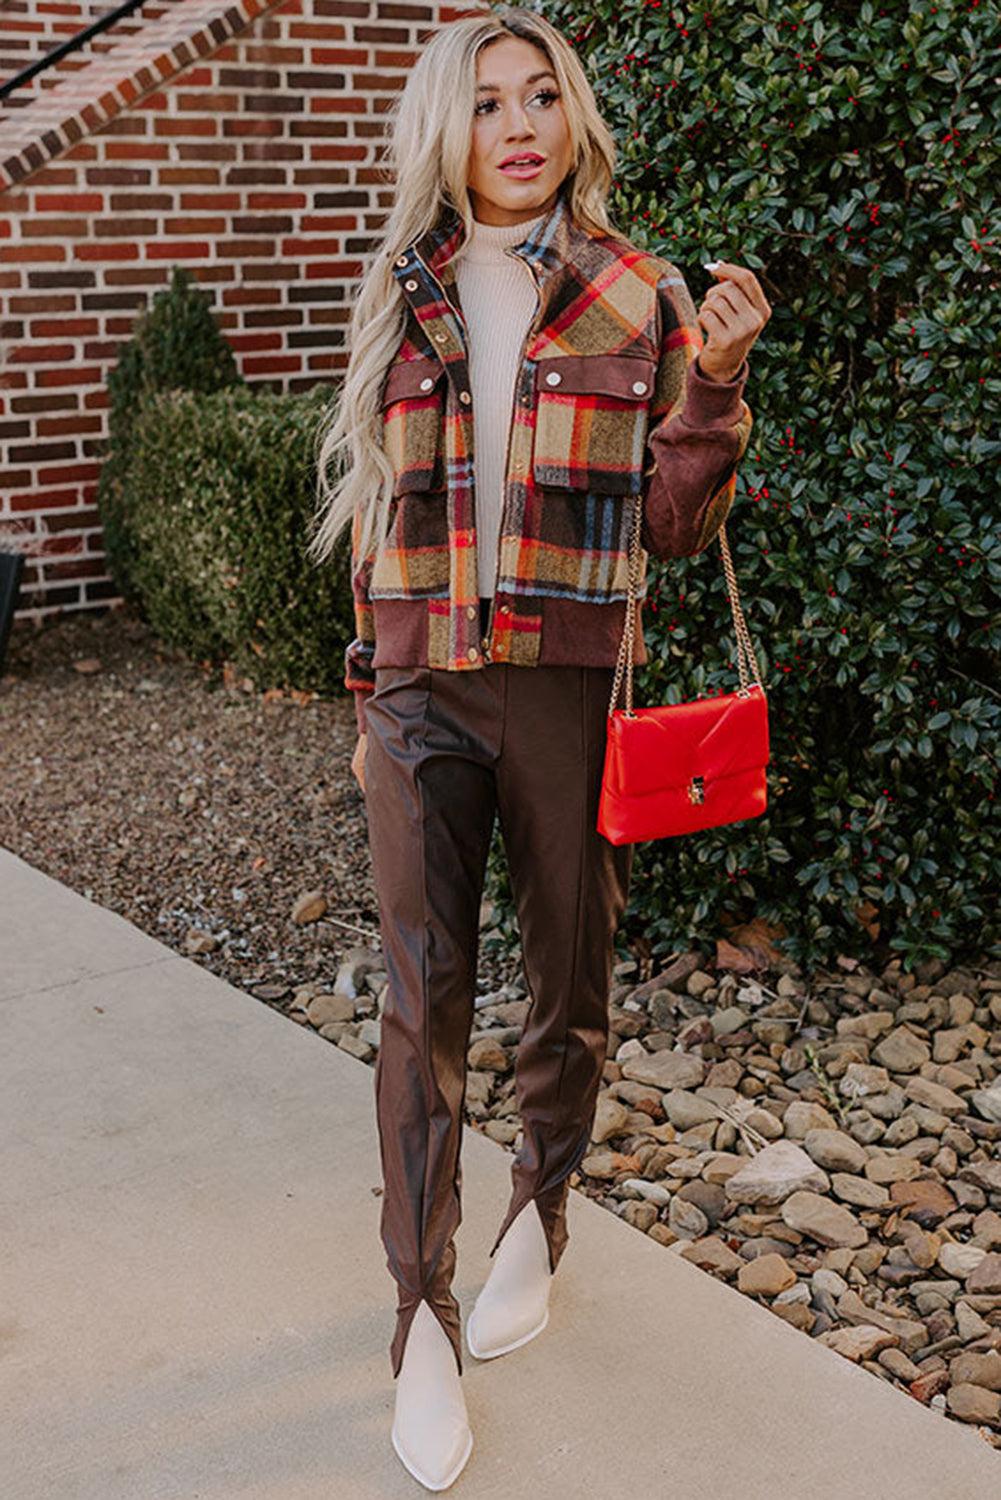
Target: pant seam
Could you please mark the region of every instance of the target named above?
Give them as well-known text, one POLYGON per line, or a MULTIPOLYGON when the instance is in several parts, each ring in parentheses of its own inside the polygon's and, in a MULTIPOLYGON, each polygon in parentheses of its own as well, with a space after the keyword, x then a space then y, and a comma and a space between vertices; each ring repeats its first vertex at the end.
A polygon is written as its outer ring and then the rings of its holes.
POLYGON ((422 1060, 425 1083, 427 1125, 425 1139, 425 1165, 422 1180, 422 1196, 420 1210, 420 1232, 418 1250, 420 1283, 418 1289, 418 1302, 425 1300, 424 1271, 429 1166, 432 1156, 429 1146, 432 1094, 432 1052, 430 1044, 430 1009, 428 988, 428 966, 427 939, 428 917, 426 839, 425 832, 425 805, 422 780, 423 754, 426 742, 428 713, 432 681, 430 668, 429 670, 419 743, 416 747, 420 757, 415 764, 415 784, 417 789, 420 836, 421 900, 422 940, 420 945, 421 959, 421 989, 423 1044, 422 1060))
POLYGON ((590 769, 589 765, 586 702, 586 673, 578 667, 580 686, 580 724, 581 756, 584 767, 583 787, 581 801, 576 907, 573 940, 573 954, 570 978, 564 995, 564 1044, 557 1086, 555 1116, 557 1128, 562 1126, 565 1111, 563 1105, 563 1086, 569 1048, 569 1030, 568 1015, 570 1000, 576 984, 581 942, 581 927, 584 881, 584 868, 586 852, 587 788, 590 769))

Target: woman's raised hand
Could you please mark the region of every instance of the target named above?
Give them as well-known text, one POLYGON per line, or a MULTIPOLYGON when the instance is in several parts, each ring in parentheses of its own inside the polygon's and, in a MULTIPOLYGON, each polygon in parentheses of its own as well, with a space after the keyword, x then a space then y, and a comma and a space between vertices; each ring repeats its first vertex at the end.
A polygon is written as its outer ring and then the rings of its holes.
POLYGON ((707 267, 719 280, 708 291, 696 315, 706 335, 706 342, 699 354, 699 368, 710 379, 725 381, 733 379, 740 369, 747 354, 771 315, 772 310, 756 277, 749 268, 718 260, 707 267))

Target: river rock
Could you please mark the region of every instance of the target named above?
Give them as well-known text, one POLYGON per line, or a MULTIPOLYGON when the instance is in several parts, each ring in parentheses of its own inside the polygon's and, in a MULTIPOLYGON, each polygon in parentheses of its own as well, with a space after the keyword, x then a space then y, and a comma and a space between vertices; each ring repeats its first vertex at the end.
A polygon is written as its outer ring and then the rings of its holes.
POLYGON ((968 1164, 962 1168, 959 1174, 960 1180, 973 1183, 987 1192, 1001 1193, 1001 1161, 981 1161, 968 1164))
POLYGON ((938 1263, 947 1276, 965 1279, 978 1268, 988 1253, 979 1247, 970 1244, 948 1241, 943 1243, 939 1252, 938 1263))
POLYGON ((820 1167, 833 1172, 861 1172, 868 1157, 863 1147, 843 1131, 836 1129, 812 1129, 807 1132, 804 1141, 805 1150, 820 1167))
POLYGON ((355 1000, 346 994, 325 992, 315 996, 307 1005, 307 1015, 311 1024, 317 1028, 336 1022, 348 1022, 354 1019, 355 1000))
POLYGON ((950 1364, 950 1375, 954 1384, 971 1383, 996 1392, 1001 1392, 1001 1352, 994 1349, 983 1352, 963 1351, 950 1364))
POLYGON ((817 1336, 816 1342, 824 1344, 855 1363, 872 1359, 882 1350, 896 1345, 897 1339, 893 1334, 874 1325, 860 1325, 846 1328, 832 1329, 817 1336))
POLYGON ((789 1140, 777 1140, 757 1152, 725 1184, 727 1197, 736 1202, 750 1204, 778 1204, 798 1190, 810 1188, 826 1192, 830 1185, 827 1175, 800 1146, 789 1140))
POLYGON ((790 1103, 783 1117, 784 1134, 788 1140, 802 1141, 810 1130, 836 1128, 836 1121, 826 1108, 814 1102, 797 1100, 790 1103))
POLYGON ((997 1081, 987 1090, 976 1090, 969 1095, 969 1101, 974 1111, 984 1119, 991 1122, 1001 1124, 1001 1081, 997 1081))
MULTIPOLYGON (((984 1254, 983 1258, 968 1277, 966 1285, 968 1292, 976 1294, 994 1294, 1001 1293, 1001 1254, 992 1251, 984 1254)), ((966 1248, 982 1248, 970 1245, 966 1248)))
POLYGON ((798 1190, 785 1199, 782 1205, 782 1218, 787 1225, 828 1246, 860 1247, 868 1242, 868 1233, 849 1210, 814 1192, 798 1190))
POLYGON ((718 1121, 720 1116, 715 1104, 712 1100, 685 1089, 678 1088, 672 1090, 663 1097, 663 1109, 668 1119, 678 1130, 685 1131, 698 1125, 718 1121))
POLYGON ((878 1153, 868 1158, 864 1166, 865 1175, 869 1180, 882 1185, 887 1185, 895 1182, 911 1180, 919 1176, 923 1169, 922 1163, 914 1158, 897 1153, 878 1153))
POLYGON ((668 1212, 668 1223, 670 1228, 679 1238, 697 1240, 707 1236, 709 1225, 706 1216, 697 1205, 674 1196, 671 1200, 668 1212))
POLYGON ((831 1179, 831 1190, 839 1200, 859 1208, 873 1210, 887 1207, 891 1200, 887 1189, 876 1183, 870 1182, 867 1178, 843 1173, 834 1173, 831 1179))
POLYGON ((664 1090, 694 1088, 701 1084, 705 1078, 706 1064, 702 1059, 687 1053, 664 1049, 650 1055, 629 1057, 622 1065, 622 1074, 625 1078, 664 1090))
POLYGON ((598 1098, 591 1138, 593 1143, 600 1144, 623 1131, 629 1112, 627 1107, 609 1094, 605 1093, 598 1098))
POLYGON ((936 1224, 958 1208, 956 1198, 945 1185, 932 1179, 921 1179, 910 1182, 900 1181, 892 1183, 889 1190, 892 1202, 899 1207, 907 1207, 909 1216, 924 1227, 936 1224))
POLYGON ((872 1055, 875 1061, 892 1073, 916 1073, 923 1064, 931 1060, 931 1052, 928 1044, 905 1025, 900 1025, 882 1039, 873 1050, 872 1055))
POLYGON ((964 1383, 952 1386, 947 1395, 947 1408, 950 1414, 964 1421, 979 1424, 987 1424, 995 1426, 1001 1424, 1001 1395, 974 1384, 964 1383))
POLYGON ((758 1257, 743 1266, 738 1274, 737 1284, 740 1291, 753 1295, 774 1296, 797 1284, 797 1275, 781 1254, 770 1253, 758 1257))
POLYGON ((891 1080, 886 1068, 860 1063, 850 1063, 840 1081, 839 1087, 842 1094, 850 1098, 861 1098, 883 1093, 889 1088, 891 1080))
POLYGON ((966 1112, 966 1103, 957 1093, 927 1078, 919 1076, 908 1079, 905 1087, 905 1092, 908 1098, 937 1112, 946 1116, 966 1112))
POLYGON ((691 1261, 702 1269, 729 1277, 737 1274, 746 1263, 717 1236, 708 1236, 686 1244, 681 1252, 683 1258, 691 1261))

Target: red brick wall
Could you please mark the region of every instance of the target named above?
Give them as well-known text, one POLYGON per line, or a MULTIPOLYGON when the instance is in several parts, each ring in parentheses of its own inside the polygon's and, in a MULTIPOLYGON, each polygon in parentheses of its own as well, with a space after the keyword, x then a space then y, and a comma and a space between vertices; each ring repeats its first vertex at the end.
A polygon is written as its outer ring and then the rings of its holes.
MULTIPOLYGON (((331 379, 344 364, 349 285, 363 270, 393 193, 374 161, 386 111, 430 29, 458 12, 406 0, 283 0, 242 30, 0 194, 0 521, 18 519, 46 536, 45 557, 26 560, 19 618, 101 606, 117 596, 104 564, 95 495, 106 423, 106 375, 137 314, 182 264, 211 295, 216 314, 251 385, 292 392, 331 379)), ((17 112, 22 130, 32 109, 17 112)))
MULTIPOLYGON (((122 0, 0 0, 0 80, 5 80, 115 9, 122 0)), ((0 101, 0 112, 18 108, 31 100, 39 90, 53 86, 68 72, 79 70, 97 53, 108 50, 125 36, 139 32, 145 22, 157 18, 173 0, 147 0, 143 6, 96 37, 82 49, 77 49, 0 101)))

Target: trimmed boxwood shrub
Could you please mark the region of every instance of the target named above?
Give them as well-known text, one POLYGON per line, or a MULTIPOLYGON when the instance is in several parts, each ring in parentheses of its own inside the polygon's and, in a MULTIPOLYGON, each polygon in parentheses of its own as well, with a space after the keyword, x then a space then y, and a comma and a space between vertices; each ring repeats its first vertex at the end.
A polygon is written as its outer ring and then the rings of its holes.
MULTIPOLYGON (((657 957, 692 943, 710 948, 729 923, 762 918, 780 932, 775 944, 798 962, 824 962, 840 952, 870 961, 952 958, 998 942, 1001 866, 998 770, 1001 715, 1001 531, 998 496, 1001 290, 996 111, 1001 14, 996 7, 916 0, 908 5, 713 3, 693 11, 657 4, 540 0, 536 7, 573 39, 621 150, 611 209, 620 228, 682 269, 697 306, 713 280, 701 265, 717 257, 753 268, 774 311, 751 353, 747 397, 755 422, 726 533, 770 706, 769 808, 759 819, 638 847, 625 935, 657 957)), ((735 647, 718 541, 698 557, 650 565, 650 597, 643 621, 651 660, 636 679, 637 703, 678 701, 738 687, 735 647)))
POLYGON ((137 410, 126 493, 131 582, 151 626, 164 640, 199 661, 227 662, 259 688, 283 687, 317 691, 324 696, 343 692, 343 651, 354 630, 349 574, 349 538, 345 532, 329 562, 318 568, 305 554, 316 500, 316 436, 328 397, 322 386, 296 396, 237 388, 206 395, 179 390, 150 393, 137 410))
POLYGON ((174 266, 169 286, 155 293, 151 304, 134 319, 131 338, 119 347, 117 363, 108 374, 108 449, 99 477, 97 498, 102 524, 102 536, 108 568, 122 596, 141 610, 144 602, 132 576, 141 563, 133 551, 134 539, 131 529, 129 483, 133 460, 132 448, 142 403, 155 391, 185 389, 206 394, 244 385, 233 351, 213 315, 210 296, 184 267, 174 266))

